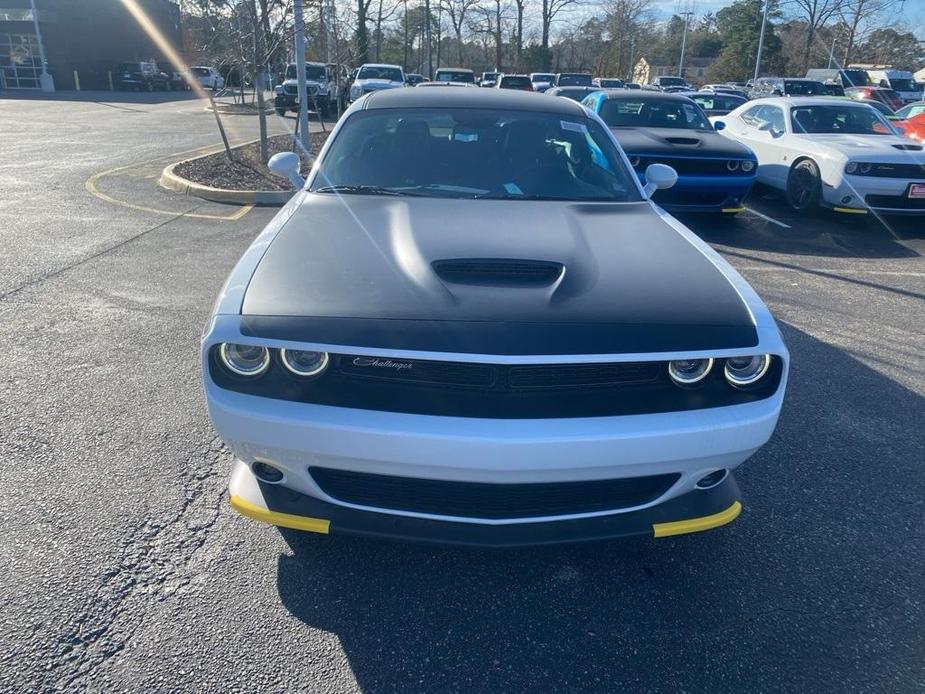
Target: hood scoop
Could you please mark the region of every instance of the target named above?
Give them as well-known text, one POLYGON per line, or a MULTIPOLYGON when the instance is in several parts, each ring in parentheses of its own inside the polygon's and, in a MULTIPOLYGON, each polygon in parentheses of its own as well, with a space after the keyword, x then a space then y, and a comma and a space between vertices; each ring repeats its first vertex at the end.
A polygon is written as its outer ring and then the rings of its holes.
POLYGON ((665 140, 670 143, 676 145, 680 145, 695 146, 700 144, 700 140, 696 138, 676 137, 666 137, 665 140))
POLYGON ((920 151, 924 148, 920 145, 908 144, 894 144, 893 147, 899 150, 908 151, 920 151))
POLYGON ((462 259, 449 259, 433 261, 431 265, 438 277, 445 282, 456 284, 508 287, 539 287, 548 286, 558 281, 563 275, 565 268, 563 264, 549 261, 495 258, 466 258, 462 259))

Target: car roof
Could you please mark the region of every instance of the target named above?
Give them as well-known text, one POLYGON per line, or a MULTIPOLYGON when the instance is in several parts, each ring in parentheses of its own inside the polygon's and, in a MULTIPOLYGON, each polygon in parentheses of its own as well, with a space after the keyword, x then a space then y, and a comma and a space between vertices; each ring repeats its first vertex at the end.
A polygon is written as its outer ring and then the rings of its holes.
POLYGON ((575 102, 532 92, 510 90, 435 88, 421 90, 416 88, 380 90, 372 93, 366 97, 364 109, 415 108, 475 108, 556 113, 574 116, 585 114, 583 108, 575 102))
POLYGON ((607 100, 618 100, 639 101, 640 99, 650 101, 677 102, 689 102, 690 100, 686 93, 671 93, 658 91, 642 90, 629 90, 621 89, 619 90, 601 90, 607 100))
POLYGON ((466 72, 472 73, 474 74, 473 70, 465 68, 457 67, 441 67, 436 70, 438 72, 443 71, 466 72))
POLYGON ((866 107, 866 105, 858 101, 840 97, 830 96, 820 96, 818 97, 778 97, 760 98, 746 102, 748 106, 767 104, 775 105, 783 107, 798 106, 839 105, 844 105, 860 107, 866 107))
POLYGON ((397 69, 402 70, 401 66, 393 64, 368 63, 367 63, 365 63, 359 67, 376 67, 393 68, 397 69))

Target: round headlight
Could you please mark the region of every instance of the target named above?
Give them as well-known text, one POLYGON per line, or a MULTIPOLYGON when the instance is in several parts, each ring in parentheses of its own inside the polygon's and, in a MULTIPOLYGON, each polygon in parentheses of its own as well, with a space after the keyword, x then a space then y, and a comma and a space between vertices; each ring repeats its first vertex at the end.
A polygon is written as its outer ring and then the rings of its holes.
POLYGON ((328 353, 313 351, 280 349, 280 358, 286 369, 297 376, 306 377, 316 376, 325 370, 328 364, 329 358, 328 353))
POLYGON ((222 343, 219 349, 219 355, 223 365, 236 374, 250 377, 257 376, 265 372, 270 364, 270 356, 269 351, 266 347, 260 346, 229 343, 222 343))
POLYGON ((862 174, 867 174, 871 171, 872 165, 869 163, 863 163, 859 165, 859 172, 862 174))
POLYGON ((845 172, 848 174, 853 174, 857 172, 858 166, 857 162, 849 161, 845 167, 845 172))
POLYGON ((710 373, 714 362, 712 358, 707 359, 697 359, 677 360, 669 361, 668 368, 669 375, 674 382, 680 385, 692 385, 701 381, 710 373))
POLYGON ((738 160, 728 160, 726 166, 727 166, 727 170, 731 171, 735 171, 739 169, 740 163, 738 160))
POLYGON ((741 162, 741 169, 745 172, 751 172, 755 167, 755 162, 751 160, 745 160, 741 162))
POLYGON ((634 156, 629 157, 629 159, 631 165, 634 169, 639 167, 641 162, 640 157, 634 156))
POLYGON ((724 372, 727 382, 736 387, 742 387, 752 385, 761 379, 767 372, 772 361, 769 354, 751 356, 733 357, 726 359, 724 372))

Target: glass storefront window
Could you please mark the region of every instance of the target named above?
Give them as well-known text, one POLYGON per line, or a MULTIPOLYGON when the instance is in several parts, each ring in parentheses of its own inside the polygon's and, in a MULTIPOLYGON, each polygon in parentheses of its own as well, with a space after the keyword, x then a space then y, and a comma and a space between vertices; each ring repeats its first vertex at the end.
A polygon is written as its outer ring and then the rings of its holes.
MULTIPOLYGON (((36 36, 29 34, 0 34, 0 85, 7 89, 26 88, 34 89, 40 87, 41 63, 36 36)), ((0 10, 1 17, 4 10, 0 10)))

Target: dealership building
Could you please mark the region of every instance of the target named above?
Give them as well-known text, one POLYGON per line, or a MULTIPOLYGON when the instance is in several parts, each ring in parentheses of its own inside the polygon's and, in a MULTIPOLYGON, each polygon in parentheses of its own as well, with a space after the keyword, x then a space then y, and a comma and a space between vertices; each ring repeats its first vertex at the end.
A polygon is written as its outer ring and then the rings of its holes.
MULTIPOLYGON (((161 60, 165 57, 120 0, 0 0, 0 91, 9 90, 53 88, 57 90, 96 89, 111 89, 111 73, 121 61, 161 60), (43 78, 43 55, 46 76, 43 78)), ((160 32, 179 50, 182 37, 179 6, 175 0, 134 0, 160 32)))

